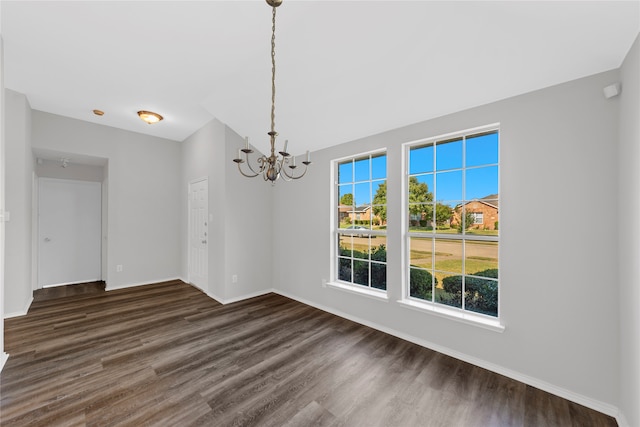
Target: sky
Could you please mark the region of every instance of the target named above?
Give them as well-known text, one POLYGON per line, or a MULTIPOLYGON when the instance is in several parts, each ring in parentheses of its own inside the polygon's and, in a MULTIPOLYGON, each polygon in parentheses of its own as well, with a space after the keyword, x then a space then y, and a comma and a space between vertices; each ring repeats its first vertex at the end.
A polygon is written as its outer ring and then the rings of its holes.
MULTIPOLYGON (((416 177, 419 182, 426 183, 430 192, 434 193, 434 200, 444 203, 453 207, 461 202, 485 197, 492 194, 498 194, 498 132, 494 131, 464 139, 460 138, 410 148, 408 160, 409 174, 416 177)), ((374 155, 348 162, 339 165, 339 197, 348 193, 355 194, 355 206, 370 204, 379 185, 386 181, 386 154, 375 154, 374 155)))

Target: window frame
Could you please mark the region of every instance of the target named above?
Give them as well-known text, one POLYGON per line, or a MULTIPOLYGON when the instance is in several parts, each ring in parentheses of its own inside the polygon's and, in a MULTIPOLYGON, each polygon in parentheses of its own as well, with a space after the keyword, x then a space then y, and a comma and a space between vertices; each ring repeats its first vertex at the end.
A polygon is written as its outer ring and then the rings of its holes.
POLYGON ((472 216, 473 214, 474 220, 473 225, 485 224, 484 223, 484 213, 482 212, 471 212, 472 216))
MULTIPOLYGON (((351 281, 347 281, 339 279, 339 271, 340 259, 349 259, 353 261, 359 259, 352 256, 348 258, 340 257, 339 244, 340 235, 349 234, 363 236, 369 236, 369 248, 374 247, 371 239, 380 236, 387 237, 387 230, 373 230, 373 209, 374 205, 373 200, 375 194, 372 187, 373 183, 382 180, 388 184, 388 164, 385 164, 385 170, 384 178, 373 178, 373 172, 371 167, 368 180, 355 180, 355 162, 368 157, 370 165, 374 157, 385 156, 385 163, 389 160, 386 147, 332 160, 331 165, 331 219, 331 264, 330 281, 322 282, 333 287, 384 300, 388 300, 387 289, 381 289, 371 286, 371 264, 383 264, 385 268, 385 274, 388 279, 388 258, 383 262, 372 260, 370 256, 362 261, 368 262, 369 273, 368 280, 368 286, 354 282, 353 271, 351 281), (369 228, 365 230, 340 228, 340 216, 338 212, 340 204, 340 197, 339 166, 350 160, 354 163, 354 179, 350 182, 354 187, 365 182, 370 183, 371 210, 369 228)), ((353 207, 358 207, 354 200, 353 207)))
MULTIPOLYGON (((488 163, 479 167, 497 166, 498 182, 498 200, 501 200, 500 183, 500 171, 501 167, 500 156, 501 131, 499 122, 489 125, 477 127, 407 142, 403 144, 402 151, 403 158, 402 165, 402 222, 401 226, 403 246, 402 257, 402 298, 398 301, 401 305, 411 309, 427 312, 500 332, 504 330, 502 323, 501 294, 501 281, 499 272, 500 260, 500 233, 496 236, 487 236, 469 233, 452 234, 438 233, 434 226, 433 231, 422 232, 418 231, 410 231, 410 223, 409 178, 422 173, 410 174, 410 155, 411 149, 446 142, 460 138, 464 139, 485 133, 498 132, 498 157, 496 163, 488 163), (498 296, 497 317, 465 309, 465 301, 464 284, 462 289, 461 308, 450 306, 435 301, 434 290, 432 286, 432 297, 431 301, 410 296, 411 260, 411 238, 432 238, 434 246, 438 240, 458 240, 462 242, 462 258, 464 263, 465 255, 465 241, 483 241, 498 242, 498 275, 497 282, 498 296)), ((463 159, 461 170, 464 176, 466 170, 478 167, 474 166, 468 167, 463 159)), ((471 274, 466 274, 463 267, 461 276, 468 277, 476 277, 471 274)), ((463 191, 462 204, 467 203, 472 200, 467 200, 463 191)), ((435 165, 432 172, 434 176, 438 171, 435 165)), ((433 187, 429 190, 437 193, 437 188, 433 187)), ((436 271, 432 263, 432 273, 436 271)), ((474 225, 477 219, 474 214, 474 225)), ((464 157, 464 141, 462 147, 464 157)), ((434 198, 434 207, 437 202, 434 198)))

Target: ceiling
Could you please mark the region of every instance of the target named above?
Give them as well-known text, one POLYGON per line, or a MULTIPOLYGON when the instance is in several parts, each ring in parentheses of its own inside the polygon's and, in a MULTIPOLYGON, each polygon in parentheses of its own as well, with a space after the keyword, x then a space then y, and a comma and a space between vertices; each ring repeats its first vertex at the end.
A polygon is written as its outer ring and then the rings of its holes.
MULTIPOLYGON (((619 67, 640 30, 640 1, 563 2, 555 1, 469 1, 286 1, 277 9, 276 46, 276 127, 281 142, 287 138, 292 155, 322 148, 619 67)), ((263 151, 267 151, 270 111, 270 54, 271 8, 263 1, 1 1, 1 7, 5 87, 25 94, 34 109, 151 135, 182 141, 215 116, 263 151), (142 109, 160 112, 166 120, 154 125, 144 124, 135 114, 142 109), (106 112, 101 118, 92 114, 93 108, 106 112)))

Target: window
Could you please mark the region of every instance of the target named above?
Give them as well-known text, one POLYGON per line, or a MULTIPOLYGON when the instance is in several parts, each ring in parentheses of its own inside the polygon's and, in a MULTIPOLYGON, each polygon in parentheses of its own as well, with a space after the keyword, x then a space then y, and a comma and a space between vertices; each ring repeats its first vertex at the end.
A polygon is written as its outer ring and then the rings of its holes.
POLYGON ((386 290, 386 272, 387 268, 386 251, 386 153, 373 153, 339 161, 337 165, 336 197, 335 204, 337 211, 335 229, 337 243, 335 277, 337 281, 380 290, 386 290))
POLYGON ((482 212, 472 212, 471 214, 473 218, 473 224, 475 225, 482 224, 484 223, 483 214, 482 212))
POLYGON ((498 317, 499 181, 498 176, 499 131, 494 127, 425 140, 408 146, 406 196, 408 283, 407 295, 410 300, 432 303, 437 306, 494 317, 498 317))

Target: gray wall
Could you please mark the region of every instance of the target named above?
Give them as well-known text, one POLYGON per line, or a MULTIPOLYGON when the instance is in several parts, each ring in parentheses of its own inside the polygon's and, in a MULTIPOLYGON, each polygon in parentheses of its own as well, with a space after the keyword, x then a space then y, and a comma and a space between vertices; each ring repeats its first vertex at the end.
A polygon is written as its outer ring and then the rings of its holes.
POLYGON ((618 400, 618 321, 616 204, 617 162, 618 99, 605 100, 601 88, 619 79, 617 71, 611 71, 348 143, 313 153, 314 167, 303 181, 276 187, 274 203, 274 287, 298 299, 350 317, 581 402, 607 413, 615 413, 618 400), (396 302, 401 296, 401 249, 403 244, 400 207, 402 143, 499 122, 501 127, 500 293, 502 320, 507 329, 501 334, 403 307, 396 302), (388 150, 388 303, 320 285, 323 279, 329 279, 331 246, 330 217, 330 160, 384 147, 388 150))
MULTIPOLYGON (((272 251, 273 241, 272 198, 274 187, 259 177, 251 179, 244 177, 238 172, 236 163, 231 160, 237 157, 237 149, 244 146, 244 139, 226 126, 226 152, 224 157, 225 171, 227 181, 224 207, 226 211, 225 234, 225 255, 227 288, 225 298, 230 301, 236 300, 246 295, 255 295, 272 288, 272 268, 273 260, 272 251), (237 275, 238 283, 231 283, 231 275, 237 275)), ((276 186, 288 185, 279 179, 276 186)), ((255 153, 251 156, 261 155, 254 146, 255 153)))
POLYGON ((208 190, 209 212, 213 219, 208 222, 208 287, 204 291, 220 301, 224 300, 225 290, 225 237, 225 210, 223 204, 225 195, 226 177, 223 163, 225 154, 225 125, 214 119, 181 143, 181 167, 180 204, 181 220, 181 277, 188 282, 188 188, 189 182, 206 177, 208 178, 208 190))
POLYGON ((218 301, 227 302, 271 290, 271 252, 269 247, 271 239, 271 187, 260 178, 248 179, 240 175, 235 164, 231 160, 243 142, 242 138, 215 118, 184 141, 181 146, 182 176, 180 203, 181 207, 182 260, 181 269, 184 280, 188 280, 187 213, 187 193, 188 183, 199 178, 208 177, 209 187, 209 211, 213 218, 209 223, 209 268, 207 293, 218 301), (232 275, 238 275, 237 283, 232 282, 232 275))
POLYGON ((176 202, 179 198, 179 166, 180 146, 178 142, 131 132, 33 110, 32 145, 34 149, 76 154, 108 160, 108 169, 106 173, 107 215, 106 233, 107 237, 106 282, 109 289, 178 278, 180 273, 180 207, 176 202), (116 265, 123 265, 123 272, 116 272, 116 265))
POLYGON ((31 150, 31 126, 32 116, 30 106, 25 96, 10 90, 5 90, 5 176, 6 180, 5 195, 5 210, 10 213, 10 221, 5 223, 5 300, 4 305, 6 317, 25 314, 32 299, 32 199, 33 177, 33 156, 31 150))
POLYGON ((101 182, 105 179, 104 172, 104 167, 99 165, 89 165, 85 164, 69 163, 67 167, 61 167, 61 162, 47 159, 36 159, 35 171, 37 176, 42 177, 87 181, 97 182, 101 182))
MULTIPOLYGON (((4 308, 5 300, 5 225, 4 221, 5 201, 5 110, 4 72, 3 63, 3 41, 0 29, 0 214, 2 217, 0 220, 0 371, 1 371, 8 357, 4 350, 4 322, 5 312, 4 308)), ((1 14, 2 6, 0 1, 0 16, 1 14)))
POLYGON ((619 254, 620 330, 620 353, 619 374, 621 383, 619 408, 626 417, 629 426, 640 426, 640 258, 640 223, 637 219, 640 209, 640 47, 640 35, 635 41, 621 68, 622 91, 620 97, 620 136, 618 174, 619 180, 619 215, 618 219, 619 233, 619 254))

